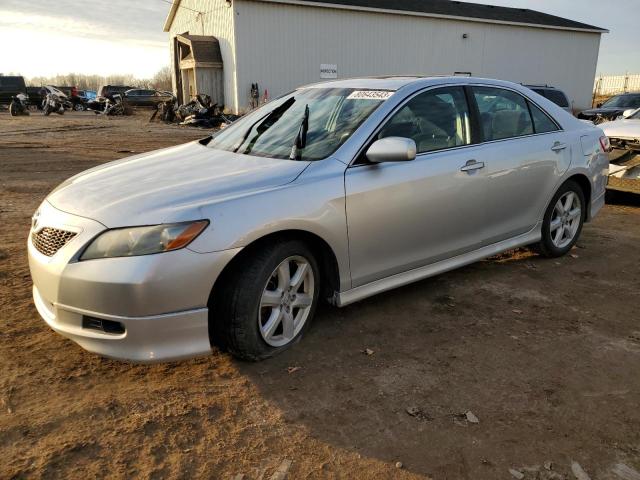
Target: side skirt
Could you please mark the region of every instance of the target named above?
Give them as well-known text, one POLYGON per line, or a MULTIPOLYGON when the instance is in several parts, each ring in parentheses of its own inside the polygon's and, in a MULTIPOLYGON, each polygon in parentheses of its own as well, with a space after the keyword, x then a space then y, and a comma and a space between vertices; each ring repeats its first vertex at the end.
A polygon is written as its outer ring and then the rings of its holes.
POLYGON ((541 223, 538 223, 531 231, 513 238, 483 247, 477 250, 404 272, 400 273, 342 292, 336 292, 332 303, 338 307, 342 307, 385 291, 399 287, 464 266, 508 250, 538 242, 541 238, 541 223))

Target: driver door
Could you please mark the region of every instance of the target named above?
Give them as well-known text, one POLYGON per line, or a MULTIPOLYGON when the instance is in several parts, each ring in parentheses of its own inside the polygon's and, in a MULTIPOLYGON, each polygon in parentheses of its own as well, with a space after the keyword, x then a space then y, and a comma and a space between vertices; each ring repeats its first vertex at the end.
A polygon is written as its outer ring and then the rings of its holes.
POLYGON ((471 134, 469 109, 463 87, 438 87, 418 94, 401 107, 380 130, 375 139, 391 136, 408 137, 416 140, 417 156, 413 161, 373 164, 364 161, 351 166, 345 173, 346 207, 352 280, 352 287, 356 287, 388 276, 413 269, 473 250, 482 243, 485 217, 486 177, 484 167, 474 159, 475 146, 471 145, 471 134))

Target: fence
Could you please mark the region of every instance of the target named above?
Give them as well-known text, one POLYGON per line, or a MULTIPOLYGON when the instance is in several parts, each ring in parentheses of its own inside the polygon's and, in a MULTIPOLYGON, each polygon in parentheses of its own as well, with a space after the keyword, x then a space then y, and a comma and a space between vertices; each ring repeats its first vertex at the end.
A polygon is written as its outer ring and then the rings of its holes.
POLYGON ((640 91, 640 74, 628 75, 606 76, 601 76, 596 78, 594 89, 594 97, 618 94, 621 93, 640 91))

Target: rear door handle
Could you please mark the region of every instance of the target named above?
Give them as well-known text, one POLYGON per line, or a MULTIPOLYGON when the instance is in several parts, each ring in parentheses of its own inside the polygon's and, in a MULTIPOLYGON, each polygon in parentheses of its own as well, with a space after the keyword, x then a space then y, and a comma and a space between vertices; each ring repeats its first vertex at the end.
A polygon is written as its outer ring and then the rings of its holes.
POLYGON ((465 165, 460 168, 461 171, 465 172, 469 172, 481 169, 485 167, 485 166, 484 162, 478 162, 475 160, 468 160, 465 165))
POLYGON ((563 144, 559 142, 556 142, 551 148, 552 151, 557 152, 561 151, 567 148, 568 146, 567 144, 563 144))

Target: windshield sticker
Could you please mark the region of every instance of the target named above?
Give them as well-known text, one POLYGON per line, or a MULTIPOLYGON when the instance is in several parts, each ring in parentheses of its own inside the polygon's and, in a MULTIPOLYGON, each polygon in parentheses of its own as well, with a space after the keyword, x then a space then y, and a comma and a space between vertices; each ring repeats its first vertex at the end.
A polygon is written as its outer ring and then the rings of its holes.
POLYGON ((373 90, 361 90, 359 91, 355 91, 350 94, 346 99, 353 100, 380 100, 384 101, 391 97, 394 93, 393 91, 373 90))

